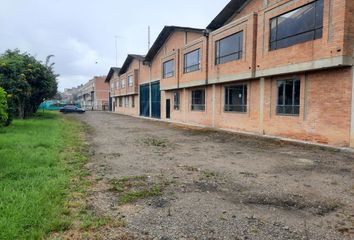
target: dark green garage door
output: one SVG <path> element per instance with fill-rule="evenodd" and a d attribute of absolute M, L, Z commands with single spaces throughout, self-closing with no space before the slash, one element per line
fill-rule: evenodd
<path fill-rule="evenodd" d="M 140 115 L 142 116 L 149 117 L 150 107 L 149 103 L 150 99 L 150 95 L 149 84 L 145 84 L 140 86 Z"/>
<path fill-rule="evenodd" d="M 160 86 L 160 82 L 155 82 L 151 84 L 152 105 L 152 109 L 151 113 L 153 118 L 160 118 L 161 116 L 161 101 Z"/>
<path fill-rule="evenodd" d="M 151 100 L 150 97 L 150 86 L 149 84 L 145 84 L 140 86 L 140 115 L 146 117 L 150 117 L 150 99 L 151 101 L 151 117 L 156 118 L 160 118 L 161 116 L 161 100 L 160 87 L 160 83 L 158 80 L 157 82 L 151 83 Z"/>

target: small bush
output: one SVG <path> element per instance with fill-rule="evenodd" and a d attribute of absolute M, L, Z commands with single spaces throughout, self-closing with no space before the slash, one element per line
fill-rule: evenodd
<path fill-rule="evenodd" d="M 2 88 L 0 88 L 0 127 L 7 125 L 8 119 L 8 108 L 7 99 L 7 95 L 6 91 Z"/>

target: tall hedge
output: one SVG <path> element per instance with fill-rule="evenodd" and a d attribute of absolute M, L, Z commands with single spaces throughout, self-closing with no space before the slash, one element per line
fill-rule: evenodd
<path fill-rule="evenodd" d="M 2 127 L 8 124 L 8 108 L 7 99 L 7 95 L 6 91 L 2 88 L 0 86 L 0 127 Z"/>
<path fill-rule="evenodd" d="M 54 63 L 50 63 L 50 59 L 52 55 L 47 57 L 46 62 L 44 63 L 27 53 L 22 53 L 18 50 L 8 50 L 0 56 L 0 87 L 4 88 L 5 90 L 11 97 L 8 102 L 10 115 L 9 117 L 14 117 L 25 118 L 35 113 L 43 100 L 52 98 L 57 92 L 57 83 L 56 79 L 58 75 L 55 74 L 53 68 Z"/>

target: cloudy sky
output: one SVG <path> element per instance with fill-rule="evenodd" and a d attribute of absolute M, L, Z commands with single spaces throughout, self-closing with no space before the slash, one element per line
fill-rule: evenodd
<path fill-rule="evenodd" d="M 228 0 L 150 0 L 29 0 L 1 0 L 0 15 L 0 53 L 7 49 L 18 48 L 34 55 L 43 62 L 47 55 L 54 54 L 55 70 L 59 75 L 59 90 L 66 88 L 73 87 L 85 82 L 95 75 L 106 75 L 110 67 L 116 65 L 115 36 L 117 36 L 118 50 L 118 66 L 123 63 L 128 53 L 147 54 L 147 27 L 151 25 L 151 40 L 154 41 L 164 25 L 174 25 L 201 28 L 205 28 L 209 23 L 229 1 Z"/>

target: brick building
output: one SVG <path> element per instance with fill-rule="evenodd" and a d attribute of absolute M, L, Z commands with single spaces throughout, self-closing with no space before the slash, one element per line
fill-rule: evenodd
<path fill-rule="evenodd" d="M 94 78 L 90 80 L 85 84 L 79 87 L 78 92 L 78 100 L 81 105 L 82 108 L 89 110 L 108 110 L 109 108 L 109 86 L 110 85 L 105 82 L 106 78 L 105 76 L 95 76 Z"/>
<path fill-rule="evenodd" d="M 144 63 L 134 90 L 135 98 L 139 100 L 139 109 L 131 112 L 117 110 L 126 114 L 160 118 L 167 121 L 202 125 L 222 129 L 303 140 L 340 146 L 354 146 L 354 74 L 353 70 L 354 54 L 354 0 L 232 0 L 212 21 L 205 30 L 179 27 L 165 27 L 143 60 L 138 61 Z"/>

